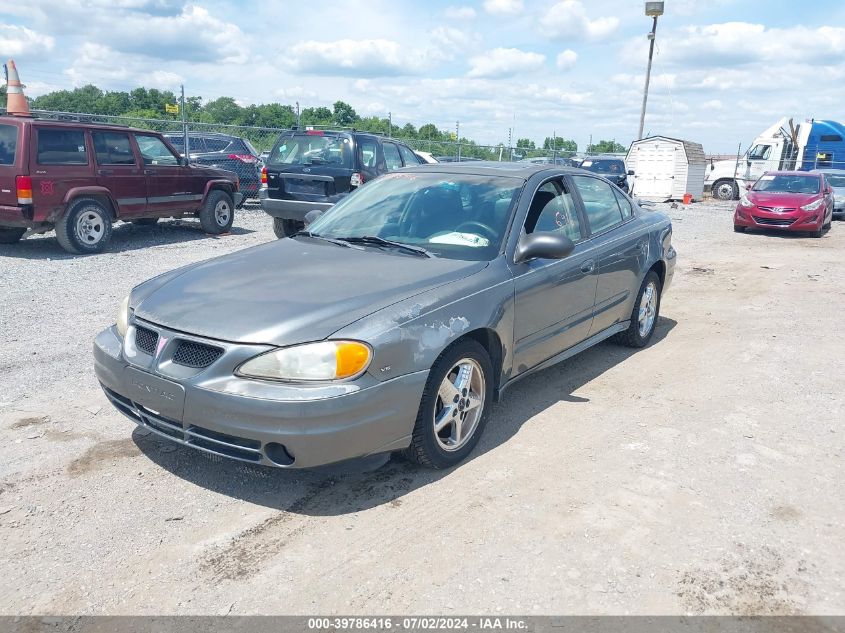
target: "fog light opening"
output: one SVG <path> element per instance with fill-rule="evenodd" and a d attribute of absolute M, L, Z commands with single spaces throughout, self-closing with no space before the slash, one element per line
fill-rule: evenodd
<path fill-rule="evenodd" d="M 291 466 L 294 462 L 294 458 L 288 451 L 284 445 L 274 442 L 265 444 L 264 449 L 265 454 L 270 461 L 280 466 Z"/>

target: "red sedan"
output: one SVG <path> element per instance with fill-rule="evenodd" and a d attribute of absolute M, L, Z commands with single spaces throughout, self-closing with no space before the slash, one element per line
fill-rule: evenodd
<path fill-rule="evenodd" d="M 830 228 L 833 214 L 834 200 L 830 185 L 826 182 L 824 174 L 793 171 L 774 171 L 765 173 L 742 197 L 737 206 L 734 217 L 734 231 L 742 232 L 749 228 L 757 228 L 793 231 L 811 232 L 814 237 L 821 237 L 825 229 Z"/>

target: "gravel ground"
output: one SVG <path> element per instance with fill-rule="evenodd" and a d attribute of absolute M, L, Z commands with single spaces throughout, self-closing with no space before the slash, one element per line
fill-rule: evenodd
<path fill-rule="evenodd" d="M 711 202 L 671 208 L 680 263 L 652 345 L 636 352 L 606 343 L 518 384 L 496 410 L 472 460 L 449 472 L 431 472 L 394 460 L 372 472 L 286 471 L 245 466 L 172 445 L 140 431 L 108 405 L 93 376 L 90 349 L 95 333 L 113 322 L 118 303 L 133 285 L 162 271 L 274 239 L 269 220 L 256 208 L 238 213 L 232 235 L 207 238 L 195 222 L 164 222 L 153 228 L 118 225 L 110 252 L 92 257 L 68 257 L 51 235 L 0 248 L 0 427 L 5 431 L 0 473 L 0 614 L 436 613 L 844 614 L 844 547 L 842 337 L 845 225 L 839 222 L 821 239 L 731 232 L 731 204 Z"/>

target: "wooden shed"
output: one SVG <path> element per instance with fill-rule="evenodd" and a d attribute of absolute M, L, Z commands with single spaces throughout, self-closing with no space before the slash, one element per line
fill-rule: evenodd
<path fill-rule="evenodd" d="M 702 144 L 663 136 L 654 136 L 632 142 L 626 158 L 626 168 L 634 171 L 632 195 L 650 201 L 682 200 L 687 193 L 694 199 L 702 199 L 703 193 L 706 163 Z"/>

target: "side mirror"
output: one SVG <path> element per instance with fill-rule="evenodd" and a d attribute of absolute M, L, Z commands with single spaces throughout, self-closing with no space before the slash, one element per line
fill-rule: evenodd
<path fill-rule="evenodd" d="M 628 170 L 627 173 L 628 176 L 634 176 L 635 174 L 634 170 Z"/>
<path fill-rule="evenodd" d="M 749 191 L 752 189 L 753 185 L 753 183 L 747 183 L 745 187 L 745 189 Z"/>
<path fill-rule="evenodd" d="M 304 223 L 305 227 L 307 227 L 319 218 L 324 212 L 324 210 L 318 209 L 314 209 L 308 212 L 304 217 Z"/>
<path fill-rule="evenodd" d="M 538 232 L 521 236 L 516 248 L 515 261 L 519 263 L 534 259 L 562 259 L 571 254 L 575 247 L 574 241 L 561 234 L 552 232 Z"/>

